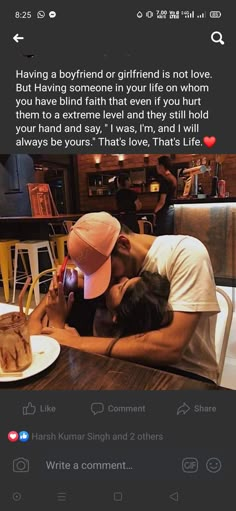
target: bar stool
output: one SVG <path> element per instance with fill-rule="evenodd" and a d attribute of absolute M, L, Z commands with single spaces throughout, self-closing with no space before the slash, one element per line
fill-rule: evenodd
<path fill-rule="evenodd" d="M 7 302 L 9 302 L 9 281 L 13 279 L 12 264 L 12 256 L 11 252 L 14 247 L 15 249 L 15 244 L 20 241 L 19 240 L 13 239 L 3 239 L 5 240 L 0 240 L 0 269 L 2 278 L 4 294 L 6 303 Z M 21 255 L 23 264 L 25 265 L 22 254 Z"/>
<path fill-rule="evenodd" d="M 67 252 L 67 243 L 68 235 L 54 234 L 53 235 L 49 235 L 51 248 L 55 259 L 57 259 L 59 264 L 61 265 Z M 56 258 L 55 247 L 56 245 L 57 258 Z"/>
<path fill-rule="evenodd" d="M 51 230 L 51 234 L 49 234 L 49 239 L 53 255 L 56 262 L 61 265 L 67 253 L 67 247 L 68 231 L 65 222 L 59 223 L 57 223 L 49 222 L 49 226 Z"/>
<path fill-rule="evenodd" d="M 39 253 L 47 253 L 50 260 L 50 266 L 54 268 L 54 263 L 49 242 L 50 241 L 35 241 L 27 240 L 15 244 L 14 274 L 13 292 L 13 296 L 12 301 L 15 302 L 15 292 L 17 283 L 23 283 L 23 278 L 25 281 L 25 275 L 18 278 L 17 277 L 18 256 L 20 252 L 27 253 L 29 258 L 30 273 L 33 281 L 39 273 Z M 39 286 L 42 282 L 41 283 L 37 282 L 34 289 L 35 302 L 37 306 L 40 301 Z"/>

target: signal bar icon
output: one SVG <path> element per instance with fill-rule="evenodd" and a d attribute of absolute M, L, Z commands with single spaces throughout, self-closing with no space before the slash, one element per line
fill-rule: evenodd
<path fill-rule="evenodd" d="M 197 15 L 198 20 L 199 18 L 203 19 L 206 18 L 206 12 L 202 12 L 201 14 Z"/>
<path fill-rule="evenodd" d="M 194 11 L 182 11 L 181 14 L 185 19 L 194 19 L 195 13 Z"/>

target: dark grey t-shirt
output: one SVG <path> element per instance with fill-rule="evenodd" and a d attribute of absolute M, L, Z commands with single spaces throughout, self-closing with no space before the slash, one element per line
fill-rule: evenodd
<path fill-rule="evenodd" d="M 136 211 L 136 207 L 135 202 L 137 199 L 137 194 L 136 192 L 132 190 L 127 188 L 127 189 L 124 188 L 117 191 L 116 196 L 117 208 L 119 212 L 127 212 Z"/>

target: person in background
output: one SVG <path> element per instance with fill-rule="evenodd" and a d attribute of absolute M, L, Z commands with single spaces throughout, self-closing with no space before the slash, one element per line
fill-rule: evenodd
<path fill-rule="evenodd" d="M 119 188 L 116 194 L 116 199 L 117 209 L 119 213 L 119 219 L 121 223 L 127 225 L 134 233 L 139 233 L 139 227 L 136 212 L 142 208 L 142 204 L 138 197 L 137 193 L 130 189 L 131 182 L 128 174 L 121 174 L 118 178 L 118 184 Z"/>
<path fill-rule="evenodd" d="M 160 183 L 159 195 L 159 199 L 155 207 L 154 212 L 156 214 L 155 223 L 155 234 L 158 236 L 168 234 L 173 234 L 174 226 L 174 207 L 171 203 L 171 200 L 176 197 L 177 184 L 177 180 L 171 171 L 172 164 L 171 163 L 171 159 L 167 156 L 163 156 L 158 159 L 157 171 L 158 175 L 158 180 Z"/>

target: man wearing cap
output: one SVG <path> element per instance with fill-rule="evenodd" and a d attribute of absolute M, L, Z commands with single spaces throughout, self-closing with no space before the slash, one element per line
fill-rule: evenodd
<path fill-rule="evenodd" d="M 207 250 L 199 240 L 189 236 L 173 235 L 156 238 L 150 235 L 133 233 L 119 223 L 117 219 L 104 212 L 84 214 L 72 228 L 68 240 L 68 250 L 71 258 L 84 274 L 84 298 L 94 298 L 103 294 L 109 286 L 125 276 L 130 278 L 138 275 L 145 270 L 166 276 L 170 283 L 169 303 L 173 311 L 173 320 L 170 325 L 159 330 L 115 340 L 107 337 L 81 337 L 74 331 L 64 329 L 48 328 L 43 331 L 56 338 L 63 344 L 86 351 L 125 359 L 153 366 L 172 365 L 178 370 L 197 374 L 201 377 L 217 381 L 217 367 L 214 342 L 216 315 L 219 311 L 212 268 Z"/>
<path fill-rule="evenodd" d="M 109 285 L 111 278 L 111 254 L 118 239 L 121 231 L 121 226 L 118 220 L 105 212 L 91 213 L 83 215 L 72 227 L 68 239 L 68 251 L 71 258 L 79 268 L 84 277 L 84 299 L 99 297 L 106 291 Z"/>

